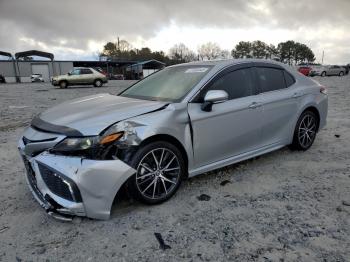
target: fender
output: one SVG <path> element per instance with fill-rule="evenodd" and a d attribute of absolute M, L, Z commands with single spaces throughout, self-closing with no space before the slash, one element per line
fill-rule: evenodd
<path fill-rule="evenodd" d="M 156 111 L 149 114 L 140 115 L 117 123 L 110 129 L 114 132 L 124 132 L 124 136 L 117 142 L 117 146 L 122 149 L 134 146 L 136 147 L 140 145 L 143 141 L 156 135 L 167 135 L 172 137 L 178 141 L 186 151 L 188 162 L 188 167 L 190 170 L 193 165 L 193 158 L 192 135 L 190 121 L 188 116 L 186 104 L 182 104 L 171 104 L 166 108 L 160 111 Z M 157 119 L 157 123 L 155 124 L 153 119 Z"/>

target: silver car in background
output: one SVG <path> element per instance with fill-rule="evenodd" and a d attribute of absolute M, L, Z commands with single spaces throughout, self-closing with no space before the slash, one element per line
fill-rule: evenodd
<path fill-rule="evenodd" d="M 311 76 L 323 76 L 321 77 L 328 76 L 344 76 L 346 72 L 346 69 L 343 67 L 335 65 L 330 65 L 328 66 L 314 66 L 311 70 L 309 74 Z"/>
<path fill-rule="evenodd" d="M 35 117 L 19 141 L 18 147 L 26 167 L 28 184 L 34 196 L 48 213 L 60 219 L 68 219 L 72 216 L 86 216 L 97 219 L 109 219 L 112 204 L 121 188 L 125 187 L 136 199 L 148 204 L 157 204 L 169 199 L 176 191 L 183 179 L 273 151 L 288 145 L 297 150 L 306 150 L 311 147 L 318 131 L 326 125 L 328 101 L 325 88 L 281 63 L 265 60 L 225 60 L 188 63 L 168 67 L 136 83 L 117 96 L 109 94 L 99 94 L 72 100 L 56 106 Z"/>

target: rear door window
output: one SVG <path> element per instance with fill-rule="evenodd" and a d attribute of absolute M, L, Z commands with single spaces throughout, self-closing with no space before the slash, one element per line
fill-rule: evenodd
<path fill-rule="evenodd" d="M 93 72 L 89 69 L 81 69 L 80 72 L 82 74 L 93 74 Z"/>
<path fill-rule="evenodd" d="M 267 67 L 257 67 L 256 69 L 257 73 L 257 77 L 260 84 L 261 92 L 268 92 L 272 91 L 279 90 L 286 88 L 286 82 L 284 76 L 284 71 L 280 69 Z"/>
<path fill-rule="evenodd" d="M 284 70 L 284 75 L 287 88 L 288 87 L 294 84 L 295 82 L 295 80 L 293 76 L 289 73 L 285 71 Z"/>

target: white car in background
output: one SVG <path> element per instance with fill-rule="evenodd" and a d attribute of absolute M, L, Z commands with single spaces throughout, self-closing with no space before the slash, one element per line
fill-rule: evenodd
<path fill-rule="evenodd" d="M 44 80 L 41 74 L 32 74 L 31 77 L 31 82 L 44 82 Z"/>

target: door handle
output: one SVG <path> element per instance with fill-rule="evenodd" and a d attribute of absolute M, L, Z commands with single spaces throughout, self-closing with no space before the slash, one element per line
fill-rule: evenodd
<path fill-rule="evenodd" d="M 254 109 L 262 106 L 262 104 L 257 102 L 252 102 L 249 106 L 250 109 Z"/>
<path fill-rule="evenodd" d="M 293 94 L 292 97 L 293 98 L 298 98 L 302 96 L 302 93 L 299 93 L 297 92 Z"/>

